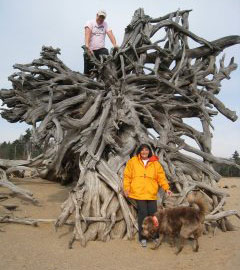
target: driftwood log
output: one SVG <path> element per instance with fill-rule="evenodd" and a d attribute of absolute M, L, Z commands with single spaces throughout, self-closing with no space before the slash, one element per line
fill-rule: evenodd
<path fill-rule="evenodd" d="M 70 216 L 74 219 L 74 228 L 73 237 L 70 241 L 70 248 L 74 240 L 79 240 L 83 246 L 90 240 L 107 240 L 113 238 L 132 238 L 137 231 L 136 212 L 135 206 L 124 197 L 122 191 L 122 176 L 125 163 L 135 152 L 139 143 L 148 143 L 153 149 L 164 168 L 174 194 L 174 205 L 183 204 L 188 193 L 194 190 L 202 194 L 209 204 L 210 210 L 206 220 L 208 226 L 215 221 L 224 231 L 231 227 L 227 219 L 228 215 L 239 215 L 236 211 L 224 211 L 226 192 L 216 187 L 220 176 L 213 168 L 212 163 L 233 164 L 229 160 L 213 156 L 211 152 L 212 124 L 212 117 L 220 113 L 232 121 L 238 120 L 236 113 L 227 108 L 216 96 L 220 92 L 222 79 L 230 79 L 230 73 L 238 67 L 233 58 L 226 66 L 222 55 L 219 66 L 216 58 L 225 48 L 240 43 L 240 36 L 227 36 L 210 42 L 190 31 L 188 18 L 191 10 L 177 11 L 158 18 L 152 18 L 144 14 L 143 9 L 138 9 L 126 29 L 122 44 L 119 49 L 98 60 L 91 56 L 95 68 L 89 77 L 68 68 L 58 57 L 61 50 L 43 46 L 41 57 L 28 64 L 15 64 L 14 68 L 18 70 L 8 78 L 12 83 L 12 89 L 1 89 L 0 97 L 7 108 L 2 109 L 2 117 L 13 123 L 23 121 L 32 126 L 33 130 L 32 140 L 36 143 L 42 145 L 43 153 L 26 165 L 37 169 L 40 177 L 64 183 L 73 182 L 77 183 L 62 206 L 62 212 L 55 224 L 56 228 L 65 224 Z M 202 129 L 198 130 L 185 122 L 189 118 L 199 119 Z M 190 39 L 198 43 L 200 47 L 190 48 Z M 195 142 L 197 147 L 189 146 L 186 136 Z M 163 203 L 167 204 L 163 197 Z"/>
<path fill-rule="evenodd" d="M 38 202 L 33 196 L 32 192 L 31 192 L 27 190 L 17 186 L 10 181 L 8 179 L 6 172 L 1 167 L 0 169 L 0 187 L 4 187 L 9 189 L 10 190 L 15 194 L 20 195 L 21 197 L 26 199 L 36 204 Z M 1 200 L 1 195 L 0 198 Z"/>
<path fill-rule="evenodd" d="M 25 174 L 24 174 L 26 171 L 31 172 L 31 176 L 38 176 L 38 173 L 36 169 L 31 167 L 28 167 L 28 164 L 32 163 L 33 160 L 14 160 L 0 159 L 0 168 L 5 170 L 7 176 L 17 173 L 17 177 L 21 177 L 21 178 L 25 176 Z"/>

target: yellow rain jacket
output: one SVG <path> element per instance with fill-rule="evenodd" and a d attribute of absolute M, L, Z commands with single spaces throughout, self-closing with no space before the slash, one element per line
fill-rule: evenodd
<path fill-rule="evenodd" d="M 157 200 L 157 195 L 159 186 L 165 190 L 165 191 L 169 190 L 169 185 L 165 175 L 165 173 L 161 165 L 158 160 L 158 156 L 151 156 L 145 167 L 141 159 L 140 154 L 131 158 L 127 163 L 124 172 L 123 185 L 124 191 L 129 191 L 129 197 L 134 199 L 143 200 Z"/>

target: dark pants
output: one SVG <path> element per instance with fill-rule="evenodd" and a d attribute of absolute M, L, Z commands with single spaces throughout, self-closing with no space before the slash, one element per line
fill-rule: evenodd
<path fill-rule="evenodd" d="M 94 64 L 91 62 L 89 57 L 88 54 L 84 53 L 84 74 L 88 75 L 89 74 L 90 74 L 91 69 L 95 68 L 94 67 Z M 98 60 L 100 60 L 100 55 L 107 55 L 109 54 L 107 49 L 105 48 L 100 48 L 102 49 L 94 50 L 93 49 L 93 53 Z"/>
<path fill-rule="evenodd" d="M 142 231 L 142 225 L 143 221 L 146 216 L 153 216 L 154 214 L 157 210 L 157 201 L 155 200 L 136 200 L 137 206 L 138 222 L 139 232 L 139 241 L 143 240 L 141 239 L 146 239 L 141 235 Z M 158 236 L 159 235 L 156 235 L 156 239 Z"/>

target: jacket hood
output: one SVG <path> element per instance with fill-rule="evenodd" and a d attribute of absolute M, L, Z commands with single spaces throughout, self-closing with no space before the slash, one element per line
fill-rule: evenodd
<path fill-rule="evenodd" d="M 149 159 L 149 162 L 154 161 L 158 161 L 159 159 L 156 155 L 152 155 Z"/>

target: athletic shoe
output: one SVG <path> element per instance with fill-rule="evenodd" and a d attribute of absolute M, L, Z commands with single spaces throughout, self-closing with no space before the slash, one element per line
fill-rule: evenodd
<path fill-rule="evenodd" d="M 147 247 L 147 241 L 144 239 L 140 241 L 141 246 L 143 247 Z"/>

